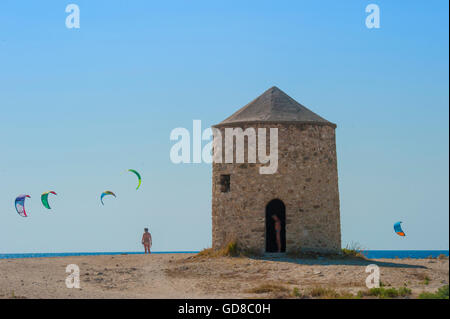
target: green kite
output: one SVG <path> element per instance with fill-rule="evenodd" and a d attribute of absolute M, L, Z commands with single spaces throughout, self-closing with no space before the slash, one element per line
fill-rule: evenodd
<path fill-rule="evenodd" d="M 41 199 L 42 203 L 47 209 L 51 209 L 51 208 L 48 202 L 48 195 L 51 194 L 58 195 L 53 191 L 49 191 L 47 192 L 46 192 L 41 195 Z"/>
<path fill-rule="evenodd" d="M 136 170 L 130 169 L 128 171 L 133 173 L 137 176 L 138 180 L 138 185 L 136 189 L 137 191 L 141 185 L 141 176 Z"/>

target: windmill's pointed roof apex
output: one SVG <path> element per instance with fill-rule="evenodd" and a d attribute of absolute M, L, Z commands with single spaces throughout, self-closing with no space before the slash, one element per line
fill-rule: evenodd
<path fill-rule="evenodd" d="M 293 99 L 277 87 L 273 86 L 267 90 L 262 94 L 216 126 L 224 126 L 229 124 L 254 123 L 278 123 L 307 124 L 328 125 L 336 127 L 336 125 L 326 120 L 313 112 Z"/>

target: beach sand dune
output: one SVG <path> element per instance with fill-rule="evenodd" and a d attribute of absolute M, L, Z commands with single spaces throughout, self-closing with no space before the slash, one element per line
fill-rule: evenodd
<path fill-rule="evenodd" d="M 365 282 L 368 275 L 365 271 L 367 264 L 377 264 L 380 270 L 381 280 L 384 286 L 397 288 L 406 286 L 412 290 L 412 299 L 424 291 L 434 291 L 449 282 L 449 266 L 448 259 L 393 259 L 359 260 L 262 258 L 243 258 L 220 257 L 215 258 L 197 257 L 192 254 L 154 254 L 150 255 L 83 256 L 46 258 L 0 259 L 0 298 L 236 298 L 288 298 L 295 287 L 302 293 L 317 287 L 333 289 L 339 292 L 356 294 L 359 290 L 367 290 Z M 74 263 L 80 267 L 80 289 L 70 289 L 66 287 L 66 266 Z"/>

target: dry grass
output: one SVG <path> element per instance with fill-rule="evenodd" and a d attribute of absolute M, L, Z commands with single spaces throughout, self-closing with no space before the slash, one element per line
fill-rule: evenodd
<path fill-rule="evenodd" d="M 230 241 L 226 246 L 221 249 L 215 250 L 211 248 L 204 249 L 198 253 L 195 257 L 238 257 L 240 254 L 239 248 L 236 242 L 234 241 Z"/>
<path fill-rule="evenodd" d="M 412 293 L 410 289 L 406 287 L 394 288 L 387 288 L 381 287 L 379 288 L 371 288 L 370 290 L 366 291 L 359 291 L 358 294 L 359 297 L 363 297 L 367 296 L 372 297 L 376 297 L 384 299 L 389 299 L 409 296 Z"/>
<path fill-rule="evenodd" d="M 218 257 L 242 257 L 257 256 L 261 256 L 261 253 L 258 251 L 250 249 L 243 249 L 238 245 L 236 241 L 233 240 L 228 242 L 223 248 L 215 250 L 212 248 L 208 248 L 204 249 L 194 256 L 194 258 L 197 257 L 211 258 Z"/>
<path fill-rule="evenodd" d="M 285 286 L 278 284 L 272 284 L 268 283 L 266 284 L 262 284 L 256 287 L 247 290 L 246 292 L 251 293 L 259 294 L 272 293 L 285 293 L 289 292 L 289 289 Z"/>
<path fill-rule="evenodd" d="M 417 273 L 416 272 L 415 277 L 425 285 L 428 285 L 429 284 L 431 280 L 427 274 L 422 272 L 423 273 Z"/>
<path fill-rule="evenodd" d="M 358 296 L 353 294 L 349 292 L 339 292 L 335 290 L 330 288 L 318 287 L 314 287 L 310 289 L 305 292 L 301 292 L 296 286 L 292 291 L 291 296 L 298 298 L 306 298 L 329 299 L 352 299 L 359 298 Z"/>
<path fill-rule="evenodd" d="M 331 298 L 335 299 L 339 297 L 339 293 L 336 290 L 328 288 L 320 287 L 315 287 L 311 289 L 310 288 L 309 295 L 313 296 L 311 297 L 320 298 Z"/>
<path fill-rule="evenodd" d="M 292 293 L 290 294 L 294 297 L 301 298 L 305 297 L 304 296 L 299 289 L 300 288 L 294 287 Z"/>
<path fill-rule="evenodd" d="M 291 294 L 291 296 L 298 298 L 307 298 L 330 299 L 356 299 L 367 297 L 373 297 L 385 299 L 390 298 L 397 298 L 406 297 L 410 296 L 412 292 L 409 288 L 405 287 L 395 288 L 386 288 L 382 287 L 378 288 L 373 288 L 369 290 L 364 291 L 360 291 L 355 295 L 348 291 L 342 292 L 337 291 L 331 288 L 317 286 L 319 287 L 314 287 L 302 293 L 298 288 L 294 288 Z M 441 293 L 441 295 L 446 293 L 439 292 Z"/>
<path fill-rule="evenodd" d="M 435 293 L 425 292 L 421 293 L 419 296 L 420 299 L 449 299 L 449 285 L 445 285 L 438 289 Z"/>
<path fill-rule="evenodd" d="M 342 249 L 342 253 L 343 257 L 351 258 L 364 259 L 368 259 L 364 256 L 363 252 L 364 250 L 361 245 L 355 242 L 352 242 L 346 246 L 347 247 Z"/>
<path fill-rule="evenodd" d="M 216 253 L 212 248 L 206 248 L 197 253 L 194 257 L 215 257 Z"/>

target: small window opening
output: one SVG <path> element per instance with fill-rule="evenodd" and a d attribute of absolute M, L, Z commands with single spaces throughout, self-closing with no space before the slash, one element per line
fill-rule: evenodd
<path fill-rule="evenodd" d="M 230 175 L 222 175 L 221 174 L 220 179 L 221 192 L 229 192 L 230 190 Z"/>

